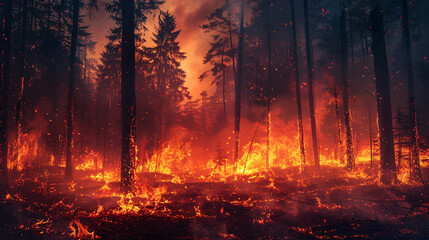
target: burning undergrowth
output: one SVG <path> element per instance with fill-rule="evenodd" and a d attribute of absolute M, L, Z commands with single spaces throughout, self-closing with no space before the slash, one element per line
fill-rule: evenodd
<path fill-rule="evenodd" d="M 380 235 L 412 239 L 427 237 L 429 233 L 427 229 L 429 206 L 429 196 L 424 187 L 414 183 L 401 183 L 388 187 L 379 183 L 377 173 L 367 165 L 361 165 L 355 174 L 344 170 L 326 166 L 318 174 L 309 169 L 303 173 L 288 169 L 274 168 L 268 172 L 260 172 L 246 175 L 238 174 L 227 177 L 222 181 L 214 180 L 212 175 L 203 179 L 199 173 L 185 175 L 179 180 L 166 174 L 138 174 L 135 194 L 124 195 L 119 193 L 119 183 L 112 172 L 94 175 L 89 178 L 66 183 L 55 177 L 46 177 L 22 176 L 1 204 L 1 214 L 2 224 L 7 230 L 1 233 L 2 239 L 16 238 L 37 239 L 47 238 L 64 239 L 74 238 L 79 239 L 124 239 L 135 238 L 144 235 L 150 238 L 215 239 L 243 239 L 268 237 L 275 238 L 286 236 L 291 239 L 313 239 L 376 238 Z M 424 177 L 428 176 L 427 168 L 423 168 Z"/>

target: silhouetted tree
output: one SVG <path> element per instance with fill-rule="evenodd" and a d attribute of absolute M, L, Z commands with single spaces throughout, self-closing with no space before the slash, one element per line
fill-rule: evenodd
<path fill-rule="evenodd" d="M 348 60 L 348 46 L 347 41 L 345 12 L 343 9 L 340 19 L 340 24 L 341 46 L 341 76 L 343 87 L 343 96 L 344 114 L 344 118 L 346 131 L 347 165 L 348 169 L 351 170 L 354 168 L 355 162 L 354 158 L 352 137 L 351 124 L 350 99 L 349 101 L 349 83 Z"/>
<path fill-rule="evenodd" d="M 293 51 L 292 60 L 292 64 L 294 72 L 295 78 L 295 84 L 297 107 L 298 128 L 300 148 L 301 158 L 301 169 L 306 163 L 304 137 L 303 121 L 302 116 L 301 91 L 300 78 L 299 63 L 297 43 L 296 23 L 295 14 L 295 0 L 290 0 L 291 4 L 291 14 L 292 36 Z"/>
<path fill-rule="evenodd" d="M 395 158 L 393 134 L 392 116 L 390 92 L 389 74 L 385 41 L 384 18 L 383 14 L 377 5 L 371 13 L 372 49 L 374 56 L 374 63 L 376 82 L 377 111 L 378 115 L 379 138 L 380 148 L 380 153 L 381 173 L 380 180 L 386 184 L 390 184 L 396 177 L 396 171 Z"/>
<path fill-rule="evenodd" d="M 313 146 L 313 152 L 316 169 L 320 167 L 319 149 L 317 133 L 316 122 L 315 109 L 314 104 L 315 100 L 314 99 L 314 90 L 313 86 L 314 82 L 314 67 L 312 51 L 312 43 L 310 33 L 309 25 L 308 6 L 308 0 L 304 0 L 304 14 L 305 36 L 306 47 L 307 63 L 308 85 L 309 96 L 310 116 L 312 136 Z"/>
<path fill-rule="evenodd" d="M 12 1 L 6 0 L 1 1 L 2 13 L 1 20 L 0 49 L 1 53 L 0 68 L 0 134 L 0 154 L 1 162 L 0 172 L 1 170 L 0 179 L 0 196 L 3 196 L 7 191 L 9 183 L 8 182 L 8 116 L 9 118 L 8 109 L 8 98 L 9 90 L 10 72 L 11 42 L 12 20 Z"/>

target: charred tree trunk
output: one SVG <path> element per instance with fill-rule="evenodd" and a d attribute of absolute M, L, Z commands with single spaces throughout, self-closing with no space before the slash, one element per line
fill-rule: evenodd
<path fill-rule="evenodd" d="M 241 114 L 241 90 L 243 70 L 243 42 L 244 8 L 244 0 L 242 0 L 240 8 L 240 21 L 239 34 L 238 53 L 238 57 L 237 76 L 235 79 L 235 136 L 235 141 L 234 162 L 235 167 L 238 161 L 239 141 L 240 124 Z"/>
<path fill-rule="evenodd" d="M 369 104 L 368 109 L 368 115 L 369 133 L 369 137 L 370 155 L 370 159 L 371 169 L 373 166 L 373 138 L 372 121 L 372 112 Z"/>
<path fill-rule="evenodd" d="M 292 60 L 293 68 L 295 75 L 295 87 L 296 91 L 297 111 L 299 140 L 300 144 L 301 162 L 301 170 L 303 167 L 306 163 L 304 137 L 302 113 L 301 95 L 300 80 L 299 61 L 298 57 L 297 38 L 296 28 L 295 11 L 295 0 L 291 0 L 291 11 L 292 31 L 292 35 L 293 55 Z"/>
<path fill-rule="evenodd" d="M 311 123 L 312 138 L 313 146 L 313 152 L 315 164 L 316 168 L 320 168 L 319 148 L 318 143 L 316 123 L 315 109 L 314 102 L 315 102 L 314 97 L 314 91 L 313 87 L 314 77 L 314 68 L 312 52 L 311 40 L 309 27 L 308 10 L 308 0 L 304 0 L 304 17 L 305 31 L 307 63 L 308 80 L 309 94 L 310 117 Z"/>
<path fill-rule="evenodd" d="M 222 70 L 222 98 L 223 104 L 224 116 L 226 117 L 227 114 L 226 109 L 226 91 L 225 87 L 226 83 L 226 74 L 224 60 L 225 46 L 224 46 L 222 51 L 221 60 L 221 64 L 223 69 Z"/>
<path fill-rule="evenodd" d="M 343 86 L 343 94 L 344 116 L 346 132 L 346 146 L 347 166 L 350 171 L 354 168 L 355 161 L 354 163 L 353 144 L 352 140 L 351 119 L 350 106 L 349 93 L 349 89 L 348 66 L 348 48 L 347 43 L 346 24 L 346 20 L 345 11 L 342 11 L 340 18 L 340 24 L 341 46 L 341 78 Z"/>
<path fill-rule="evenodd" d="M 271 121 L 271 79 L 272 75 L 271 66 L 272 62 L 271 49 L 271 25 L 270 12 L 271 4 L 270 0 L 268 0 L 267 9 L 268 14 L 267 19 L 268 24 L 267 25 L 267 30 L 268 60 L 268 81 L 267 85 L 268 89 L 267 102 L 267 141 L 266 162 L 266 169 L 268 170 L 270 165 L 269 164 L 270 158 L 269 160 L 270 146 L 270 139 L 271 131 L 270 127 Z"/>
<path fill-rule="evenodd" d="M 7 0 L 5 1 L 1 1 L 2 8 L 0 43 L 1 58 L 0 67 L 0 130 L 0 156 L 1 160 L 0 175 L 0 196 L 5 195 L 9 187 L 8 178 L 8 115 L 8 96 L 9 92 L 10 70 L 11 37 L 12 21 L 12 1 Z"/>
<path fill-rule="evenodd" d="M 134 182 L 135 160 L 135 141 L 136 127 L 135 123 L 136 117 L 135 77 L 135 45 L 134 22 L 134 0 L 122 0 L 121 4 L 122 10 L 122 41 L 121 46 L 122 50 L 121 55 L 121 67 L 122 71 L 121 88 L 121 107 L 122 117 L 121 122 L 122 128 L 121 143 L 122 147 L 121 152 L 121 191 L 125 193 L 132 191 Z"/>
<path fill-rule="evenodd" d="M 376 82 L 377 111 L 378 115 L 379 138 L 380 150 L 381 174 L 380 179 L 383 183 L 388 184 L 392 183 L 392 181 L 396 179 L 396 171 L 393 132 L 392 117 L 389 76 L 384 31 L 384 18 L 383 14 L 378 7 L 375 7 L 371 15 L 371 28 L 373 37 L 372 44 L 372 49 L 374 57 L 374 63 Z"/>
<path fill-rule="evenodd" d="M 408 8 L 408 0 L 401 0 L 402 4 L 402 23 L 403 35 L 405 42 L 405 49 L 407 68 L 408 87 L 409 99 L 410 124 L 411 128 L 410 136 L 411 154 L 411 160 L 412 164 L 411 169 L 412 169 L 413 177 L 419 177 L 420 173 L 419 147 L 418 138 L 417 114 L 415 109 L 416 107 L 414 88 L 414 78 L 412 62 L 411 42 L 410 35 L 409 23 Z"/>
<path fill-rule="evenodd" d="M 22 121 L 22 108 L 23 94 L 25 79 L 25 74 L 24 76 L 25 68 L 25 55 L 27 35 L 27 26 L 28 4 L 28 0 L 24 0 L 23 5 L 23 9 L 21 39 L 20 53 L 19 74 L 19 79 L 17 83 L 18 95 L 17 93 L 16 113 L 15 111 L 16 117 L 15 141 L 14 152 L 14 159 L 19 166 L 20 157 L 19 148 L 21 143 Z"/>
<path fill-rule="evenodd" d="M 338 158 L 340 163 L 343 164 L 344 162 L 343 149 L 343 145 L 341 131 L 341 122 L 339 106 L 338 101 L 337 85 L 335 82 L 334 89 L 334 96 L 336 116 L 337 134 L 338 149 L 337 158 Z"/>
<path fill-rule="evenodd" d="M 77 56 L 76 58 L 77 48 L 78 33 L 79 23 L 79 16 L 80 4 L 79 0 L 73 0 L 73 18 L 71 40 L 70 63 L 70 71 L 68 91 L 67 98 L 66 121 L 67 130 L 66 135 L 67 140 L 66 153 L 66 159 L 65 180 L 73 180 L 73 171 L 72 152 L 73 127 L 73 121 L 74 103 L 75 99 L 74 92 L 76 76 L 77 68 L 76 70 Z"/>

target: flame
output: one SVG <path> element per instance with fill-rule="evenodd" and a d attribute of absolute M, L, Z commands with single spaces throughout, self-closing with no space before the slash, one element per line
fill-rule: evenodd
<path fill-rule="evenodd" d="M 95 239 L 100 238 L 95 234 L 94 230 L 93 232 L 89 232 L 88 229 L 88 227 L 83 225 L 80 221 L 81 220 L 77 219 L 71 221 L 68 227 L 73 232 L 69 233 L 70 238 L 71 237 L 81 239 Z"/>

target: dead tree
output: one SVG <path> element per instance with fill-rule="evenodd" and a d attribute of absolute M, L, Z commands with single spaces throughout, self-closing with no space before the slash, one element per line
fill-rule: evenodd
<path fill-rule="evenodd" d="M 308 0 L 304 0 L 304 17 L 305 33 L 307 65 L 309 96 L 310 117 L 311 123 L 312 138 L 314 159 L 316 168 L 320 168 L 320 163 L 319 150 L 317 134 L 316 121 L 314 102 L 315 102 L 314 97 L 314 90 L 313 86 L 314 82 L 314 66 L 311 45 L 311 40 L 309 27 L 308 8 Z"/>
<path fill-rule="evenodd" d="M 339 159 L 339 161 L 342 165 L 344 163 L 343 148 L 342 136 L 341 131 L 341 123 L 340 112 L 339 108 L 338 99 L 337 84 L 335 81 L 334 86 L 334 94 L 335 108 L 336 116 L 337 134 L 338 150 L 337 155 L 337 159 Z"/>
<path fill-rule="evenodd" d="M 125 193 L 132 191 L 134 183 L 135 160 L 136 124 L 136 108 L 135 85 L 135 39 L 134 4 L 134 0 L 121 0 L 122 18 L 121 63 L 121 117 L 122 132 L 121 139 L 121 191 Z"/>
<path fill-rule="evenodd" d="M 292 35 L 293 55 L 292 60 L 293 68 L 295 75 L 295 83 L 296 95 L 297 107 L 298 129 L 300 146 L 301 162 L 301 169 L 306 163 L 304 137 L 303 123 L 302 114 L 301 93 L 300 82 L 300 77 L 299 64 L 297 44 L 296 22 L 295 15 L 295 0 L 291 0 L 291 13 L 292 31 Z"/>
<path fill-rule="evenodd" d="M 270 13 L 271 3 L 272 2 L 268 1 L 267 6 L 267 31 L 268 63 L 268 81 L 267 88 L 268 86 L 267 101 L 267 141 L 266 162 L 266 169 L 268 170 L 270 165 L 269 164 L 270 141 L 271 129 L 270 130 L 271 119 L 271 80 L 272 74 L 271 67 L 272 63 L 271 48 L 271 24 Z"/>
<path fill-rule="evenodd" d="M 410 124 L 411 128 L 410 135 L 411 159 L 412 166 L 410 166 L 414 177 L 418 178 L 420 174 L 419 146 L 418 141 L 418 128 L 417 121 L 416 106 L 414 88 L 414 78 L 412 62 L 411 42 L 410 35 L 409 23 L 408 8 L 408 4 L 409 4 L 407 0 L 401 0 L 402 6 L 402 25 L 403 35 L 405 43 L 405 53 L 406 57 L 408 85 L 409 101 Z"/>
<path fill-rule="evenodd" d="M 354 158 L 352 137 L 351 122 L 350 104 L 349 95 L 348 57 L 348 46 L 347 41 L 345 12 L 343 9 L 340 19 L 340 24 L 341 46 L 341 78 L 343 86 L 343 99 L 344 113 L 344 117 L 346 132 L 346 150 L 347 164 L 348 170 L 353 170 L 355 163 Z"/>
<path fill-rule="evenodd" d="M 239 38 L 238 48 L 237 71 L 237 76 L 235 79 L 235 141 L 234 162 L 235 167 L 238 161 L 239 141 L 240 124 L 241 114 L 241 90 L 243 71 L 243 42 L 244 8 L 244 0 L 242 0 L 240 8 L 240 15 Z"/>
<path fill-rule="evenodd" d="M 393 132 L 392 115 L 388 66 L 385 40 L 384 33 L 385 35 L 384 26 L 384 18 L 383 14 L 377 6 L 376 6 L 371 14 L 372 45 L 372 49 L 374 57 L 374 63 L 376 82 L 376 88 L 377 108 L 378 118 L 379 136 L 380 152 L 381 174 L 380 179 L 383 183 L 388 184 L 392 183 L 392 181 L 396 179 L 396 170 L 394 146 Z"/>
<path fill-rule="evenodd" d="M 20 70 L 19 74 L 19 78 L 17 82 L 17 87 L 18 91 L 17 96 L 16 110 L 15 114 L 16 122 L 15 134 L 14 159 L 17 163 L 18 166 L 20 158 L 19 151 L 19 147 L 21 143 L 22 121 L 22 109 L 23 93 L 25 84 L 25 57 L 27 37 L 27 33 L 28 5 L 28 0 L 24 0 L 23 5 L 22 19 L 21 38 L 20 52 L 19 61 L 19 68 Z"/>
<path fill-rule="evenodd" d="M 69 83 L 67 97 L 66 120 L 67 131 L 66 134 L 67 141 L 66 150 L 66 159 L 65 180 L 73 180 L 73 171 L 72 152 L 73 128 L 73 115 L 75 98 L 74 93 L 74 87 L 77 74 L 76 75 L 76 70 L 77 59 L 76 55 L 77 51 L 77 43 L 78 37 L 80 1 L 78 0 L 73 0 L 73 11 L 72 26 L 70 58 L 70 68 Z"/>
<path fill-rule="evenodd" d="M 11 44 L 12 15 L 12 1 L 7 0 L 5 1 L 1 1 L 2 9 L 1 23 L 0 46 L 1 55 L 0 66 L 0 156 L 1 160 L 0 175 L 0 196 L 4 196 L 7 191 L 9 185 L 8 180 L 8 165 L 7 167 L 8 159 L 8 103 L 9 87 L 10 75 L 10 66 Z"/>

